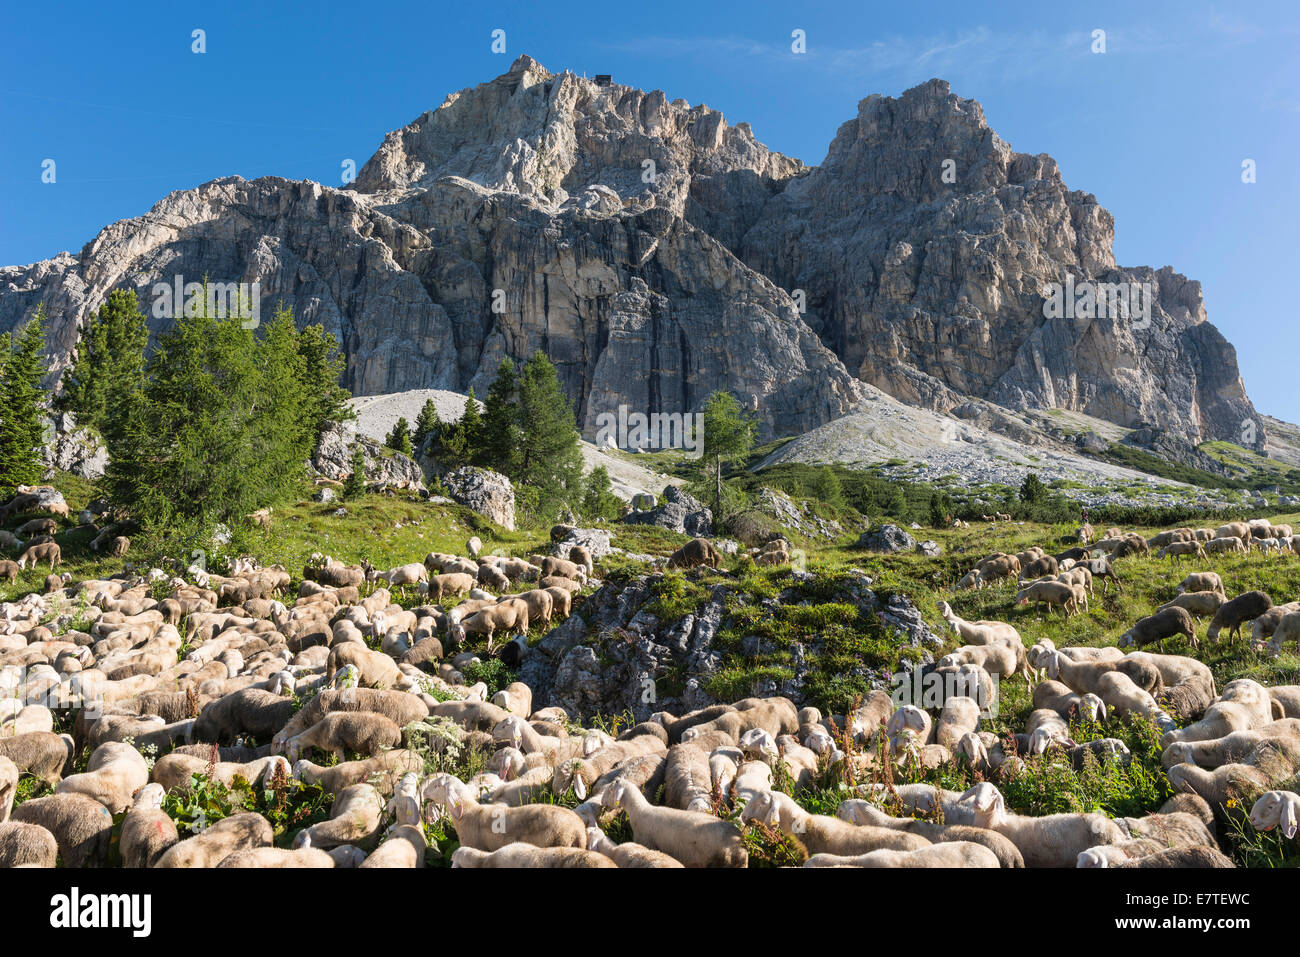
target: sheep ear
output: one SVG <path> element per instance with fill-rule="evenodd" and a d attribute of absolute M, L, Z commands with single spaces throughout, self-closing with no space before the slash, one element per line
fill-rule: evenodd
<path fill-rule="evenodd" d="M 581 801 L 586 800 L 587 792 L 585 781 L 581 774 L 576 774 L 573 783 L 573 789 L 576 797 Z"/>
<path fill-rule="evenodd" d="M 1295 837 L 1298 829 L 1297 816 L 1297 802 L 1293 801 L 1287 801 L 1284 806 L 1281 823 L 1284 835 L 1289 839 Z"/>

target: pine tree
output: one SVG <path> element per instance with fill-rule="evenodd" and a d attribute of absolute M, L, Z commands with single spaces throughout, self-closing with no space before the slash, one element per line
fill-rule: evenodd
<path fill-rule="evenodd" d="M 303 383 L 309 399 L 307 404 L 310 410 L 305 420 L 312 431 L 312 445 L 327 422 L 344 422 L 355 418 L 355 413 L 348 404 L 351 397 L 350 392 L 341 385 L 340 381 L 346 368 L 346 357 L 341 354 L 338 340 L 319 324 L 304 327 L 298 334 L 297 348 L 303 360 Z"/>
<path fill-rule="evenodd" d="M 581 494 L 582 456 L 572 406 L 560 385 L 556 370 L 544 353 L 538 352 L 524 365 L 518 386 L 520 442 L 517 483 L 538 489 L 540 508 L 547 513 L 559 505 L 576 503 Z"/>
<path fill-rule="evenodd" d="M 623 501 L 611 492 L 611 482 L 607 468 L 603 465 L 597 467 L 587 476 L 580 511 L 583 517 L 587 519 L 605 518 L 610 519 L 618 517 Z"/>
<path fill-rule="evenodd" d="M 0 372 L 0 446 L 0 488 L 9 493 L 18 485 L 39 482 L 43 475 L 42 450 L 44 439 L 40 408 L 47 395 L 41 384 L 48 370 L 45 352 L 45 312 L 43 306 L 39 306 L 31 319 L 23 327 L 14 342 L 11 338 L 4 349 L 3 368 Z"/>
<path fill-rule="evenodd" d="M 437 436 L 440 431 L 442 424 L 433 399 L 427 399 L 418 414 L 412 439 L 413 446 L 417 451 L 424 445 L 426 438 L 430 435 Z"/>
<path fill-rule="evenodd" d="M 358 444 L 354 450 L 351 459 L 351 472 L 343 485 L 343 494 L 345 498 L 353 498 L 364 492 L 366 485 L 366 477 L 365 473 L 366 457 L 362 447 Z"/>
<path fill-rule="evenodd" d="M 87 323 L 78 342 L 74 364 L 63 377 L 62 390 L 55 403 L 57 408 L 72 412 L 80 425 L 94 428 L 107 438 L 111 431 L 122 424 L 120 407 L 125 397 L 144 383 L 148 334 L 147 321 L 133 290 L 117 289 L 110 292 L 108 297 Z"/>
<path fill-rule="evenodd" d="M 1047 496 L 1047 488 L 1036 473 L 1029 472 L 1023 482 L 1019 494 L 1020 501 L 1031 504 L 1041 501 Z"/>
<path fill-rule="evenodd" d="M 484 403 L 482 437 L 476 452 L 475 463 L 513 477 L 518 471 L 522 443 L 519 397 L 519 379 L 513 362 L 507 357 L 500 362 L 497 374 Z"/>
<path fill-rule="evenodd" d="M 711 463 L 719 456 L 726 461 L 734 461 L 747 455 L 752 448 L 757 434 L 757 423 L 753 416 L 742 409 L 733 395 L 724 391 L 714 391 L 706 401 L 703 411 L 704 438 L 703 449 L 704 460 Z"/>
<path fill-rule="evenodd" d="M 462 416 L 454 426 L 449 430 L 440 450 L 444 459 L 454 467 L 470 463 L 481 440 L 483 426 L 481 414 L 472 385 L 468 391 L 466 403 Z"/>
<path fill-rule="evenodd" d="M 813 497 L 822 502 L 835 507 L 844 506 L 844 498 L 842 485 L 838 477 L 830 466 L 822 466 L 813 477 L 811 484 L 811 490 Z"/>
<path fill-rule="evenodd" d="M 122 396 L 119 422 L 108 433 L 110 461 L 104 483 L 112 499 L 149 525 L 206 529 L 219 520 L 225 522 L 288 496 L 296 487 L 315 441 L 321 389 L 313 389 L 292 313 L 281 308 L 257 336 L 236 316 L 215 317 L 203 306 L 178 318 L 146 365 L 144 385 Z"/>
<path fill-rule="evenodd" d="M 408 456 L 413 456 L 412 442 L 409 425 L 405 417 L 399 417 L 393 428 L 388 434 L 385 440 L 385 445 L 391 449 Z"/>

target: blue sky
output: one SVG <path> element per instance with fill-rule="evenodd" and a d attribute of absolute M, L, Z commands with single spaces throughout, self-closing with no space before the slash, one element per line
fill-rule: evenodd
<path fill-rule="evenodd" d="M 1093 192 L 1116 218 L 1116 256 L 1121 265 L 1169 265 L 1202 283 L 1210 319 L 1235 343 L 1247 388 L 1261 411 L 1300 422 L 1300 392 L 1294 385 L 1300 332 L 1288 290 L 1294 277 L 1300 200 L 1300 6 L 1292 2 L 1176 3 L 679 3 L 413 3 L 359 4 L 10 4 L 0 40 L 0 264 L 20 264 L 79 249 L 109 222 L 141 214 L 165 194 L 224 175 L 279 175 L 338 184 L 344 159 L 363 164 L 388 132 L 439 104 L 448 93 L 495 77 L 524 52 L 554 71 L 609 72 L 620 81 L 721 109 L 731 122 L 749 121 L 760 141 L 810 163 L 820 162 L 836 129 L 869 93 L 894 94 L 937 75 L 982 104 L 991 126 L 1019 151 L 1051 153 L 1069 187 Z M 791 31 L 806 31 L 807 54 L 791 54 Z M 491 53 L 491 32 L 506 30 L 506 54 Z M 1091 53 L 1092 30 L 1106 30 L 1106 53 Z M 42 160 L 56 160 L 56 183 L 41 183 Z M 194 29 L 206 30 L 206 54 L 191 53 Z M 1256 160 L 1257 182 L 1240 181 L 1244 159 Z"/>

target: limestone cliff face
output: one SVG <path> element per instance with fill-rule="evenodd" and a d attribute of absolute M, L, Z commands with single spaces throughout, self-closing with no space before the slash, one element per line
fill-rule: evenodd
<path fill-rule="evenodd" d="M 731 127 L 717 111 L 618 85 L 604 86 L 521 57 L 504 76 L 448 97 L 442 106 L 389 135 L 346 190 L 280 179 L 223 179 L 169 195 L 144 216 L 108 226 L 78 254 L 0 270 L 0 329 L 14 327 L 41 301 L 51 316 L 51 341 L 62 369 L 84 319 L 115 286 L 136 288 L 148 313 L 154 281 L 260 281 L 264 315 L 281 302 L 338 335 L 348 356 L 347 386 L 360 395 L 426 388 L 485 390 L 502 356 L 524 359 L 540 348 L 553 359 L 589 436 L 598 414 L 622 403 L 645 412 L 696 411 L 713 389 L 728 388 L 758 409 L 767 436 L 807 431 L 849 411 L 861 397 L 863 379 L 907 401 L 945 410 L 974 395 L 1016 408 L 1065 406 L 1125 424 L 1160 423 L 1193 439 L 1240 438 L 1240 422 L 1253 414 L 1230 347 L 1206 320 L 1198 285 L 1168 270 L 1117 269 L 1112 256 L 1112 220 L 1091 195 L 1066 190 L 1050 157 L 1016 154 L 986 126 L 980 107 L 934 80 L 895 99 L 869 96 L 837 135 L 822 166 L 813 169 L 762 146 L 744 123 Z M 1127 320 L 1043 319 L 1041 286 L 1068 274 L 1080 279 L 1151 282 L 1159 286 L 1149 328 L 1137 332 Z M 790 295 L 797 288 L 807 296 L 805 312 Z"/>
<path fill-rule="evenodd" d="M 1154 423 L 1196 441 L 1217 436 L 1241 443 L 1243 420 L 1258 420 L 1237 370 L 1235 353 L 1206 317 L 1199 284 L 1169 269 L 1118 268 L 1113 257 L 1113 219 L 1093 195 L 1067 189 L 1051 157 L 1016 153 L 987 126 L 979 104 L 953 95 L 944 81 L 934 80 L 894 98 L 870 96 L 860 102 L 857 117 L 841 126 L 822 165 L 791 181 L 771 199 L 735 247 L 745 262 L 786 288 L 806 290 L 809 322 L 857 376 L 906 401 L 945 411 L 974 395 L 1017 409 L 1064 407 L 1130 426 Z M 1044 318 L 1044 285 L 1068 281 L 1151 285 L 1150 317 Z"/>

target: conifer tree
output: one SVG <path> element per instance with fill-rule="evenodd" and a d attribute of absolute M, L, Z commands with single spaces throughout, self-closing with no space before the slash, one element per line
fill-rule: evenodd
<path fill-rule="evenodd" d="M 563 504 L 577 504 L 581 495 L 582 457 L 572 406 L 560 385 L 556 370 L 544 353 L 538 352 L 524 365 L 519 382 L 520 438 L 519 464 L 516 483 L 536 488 L 539 495 L 539 507 L 546 513 Z"/>
<path fill-rule="evenodd" d="M 78 342 L 74 364 L 63 377 L 62 390 L 55 403 L 57 408 L 72 412 L 80 425 L 93 428 L 107 439 L 111 431 L 123 422 L 119 409 L 126 396 L 143 386 L 146 365 L 145 352 L 148 339 L 147 321 L 134 291 L 116 288 L 89 319 Z"/>
<path fill-rule="evenodd" d="M 385 440 L 385 444 L 388 448 L 408 456 L 413 456 L 412 442 L 409 425 L 405 417 L 399 417 L 393 428 L 388 434 Z"/>
<path fill-rule="evenodd" d="M 38 483 L 43 475 L 42 450 L 44 442 L 41 409 L 47 395 L 41 383 L 48 370 L 46 355 L 44 306 L 39 306 L 32 317 L 19 332 L 16 338 L 6 337 L 3 341 L 3 365 L 0 369 L 0 489 L 9 494 L 17 485 Z"/>

